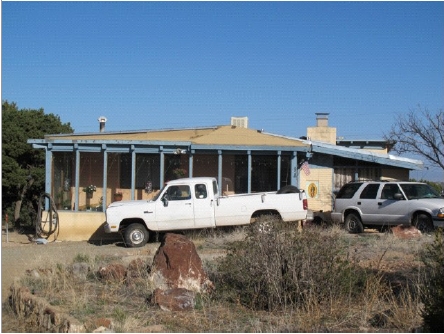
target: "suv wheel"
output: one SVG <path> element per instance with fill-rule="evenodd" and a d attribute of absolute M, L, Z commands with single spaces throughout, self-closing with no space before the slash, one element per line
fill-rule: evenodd
<path fill-rule="evenodd" d="M 433 231 L 433 224 L 430 217 L 428 215 L 424 214 L 419 214 L 415 217 L 414 222 L 414 226 L 423 233 L 427 233 Z"/>
<path fill-rule="evenodd" d="M 345 221 L 345 226 L 346 230 L 350 233 L 362 233 L 364 229 L 360 218 L 357 214 L 353 213 L 351 213 L 346 216 Z"/>

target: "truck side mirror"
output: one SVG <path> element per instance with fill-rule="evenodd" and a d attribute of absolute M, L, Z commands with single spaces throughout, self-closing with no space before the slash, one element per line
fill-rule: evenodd
<path fill-rule="evenodd" d="M 162 201 L 165 208 L 166 207 L 168 206 L 168 201 L 167 196 L 163 196 L 165 197 L 162 197 Z"/>

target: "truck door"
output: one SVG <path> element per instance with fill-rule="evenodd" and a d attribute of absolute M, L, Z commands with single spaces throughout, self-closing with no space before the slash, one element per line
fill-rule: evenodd
<path fill-rule="evenodd" d="M 156 201 L 156 218 L 157 224 L 160 230 L 173 230 L 190 229 L 194 228 L 194 221 L 193 202 L 189 185 L 173 185 L 167 188 L 162 198 Z"/>
<path fill-rule="evenodd" d="M 202 183 L 194 185 L 194 210 L 195 228 L 215 227 L 215 206 L 216 204 L 213 199 L 214 198 L 213 194 L 209 193 L 207 184 Z"/>

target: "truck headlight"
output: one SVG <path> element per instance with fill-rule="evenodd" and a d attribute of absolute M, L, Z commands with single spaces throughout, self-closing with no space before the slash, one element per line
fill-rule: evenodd
<path fill-rule="evenodd" d="M 437 217 L 440 218 L 444 218 L 444 208 L 440 208 L 438 211 Z"/>

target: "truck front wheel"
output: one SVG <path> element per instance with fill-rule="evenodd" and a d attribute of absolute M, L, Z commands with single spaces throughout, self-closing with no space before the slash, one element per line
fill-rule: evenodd
<path fill-rule="evenodd" d="M 143 247 L 147 242 L 149 238 L 149 233 L 147 229 L 141 224 L 137 223 L 133 223 L 126 227 L 123 234 L 124 240 L 127 247 Z"/>

